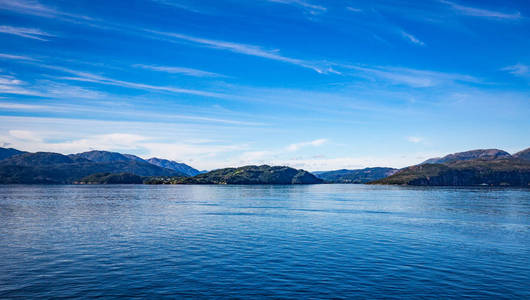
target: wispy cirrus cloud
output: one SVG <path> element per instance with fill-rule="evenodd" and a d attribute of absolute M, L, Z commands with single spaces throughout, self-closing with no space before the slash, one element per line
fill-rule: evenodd
<path fill-rule="evenodd" d="M 316 62 L 284 56 L 279 54 L 279 50 L 273 50 L 265 49 L 259 46 L 241 43 L 209 39 L 177 33 L 146 30 L 147 31 L 161 36 L 168 37 L 178 40 L 192 43 L 199 46 L 229 51 L 231 52 L 278 61 L 310 69 L 320 73 L 332 73 L 337 72 L 324 64 Z"/>
<path fill-rule="evenodd" d="M 2 25 L 4 26 L 0 26 L 0 33 L 9 34 L 18 36 L 26 38 L 38 40 L 43 41 L 48 41 L 48 38 L 56 36 L 49 33 L 43 31 L 39 29 L 32 28 L 18 27 L 8 26 Z"/>
<path fill-rule="evenodd" d="M 400 33 L 402 37 L 411 42 L 414 44 L 421 46 L 425 46 L 425 43 L 423 42 L 413 35 L 403 30 L 401 30 Z"/>
<path fill-rule="evenodd" d="M 140 64 L 136 64 L 132 66 L 135 67 L 155 71 L 168 73 L 173 74 L 179 74 L 196 77 L 228 77 L 225 75 L 211 72 L 190 68 L 182 67 L 166 66 L 146 65 Z"/>
<path fill-rule="evenodd" d="M 312 14 L 317 14 L 322 13 L 327 11 L 327 8 L 323 6 L 314 4 L 304 0 L 266 0 L 270 2 L 271 2 L 284 4 L 297 6 L 302 8 Z"/>
<path fill-rule="evenodd" d="M 11 75 L 0 75 L 0 94 L 20 95 L 41 97 L 61 99 L 101 99 L 109 96 L 103 93 L 76 86 L 55 82 L 48 80 L 39 80 L 34 84 L 23 81 Z M 18 108 L 29 108 L 22 106 Z M 15 108 L 15 106 L 11 106 L 11 108 Z"/>
<path fill-rule="evenodd" d="M 443 0 L 439 0 L 440 2 L 449 6 L 458 13 L 469 16 L 482 17 L 496 19 L 510 20 L 514 20 L 521 19 L 522 17 L 520 12 L 507 13 L 498 11 L 490 10 L 479 8 L 468 6 L 461 5 L 457 3 L 451 1 Z"/>
<path fill-rule="evenodd" d="M 27 88 L 27 83 L 14 77 L 10 75 L 0 75 L 0 94 L 22 95 L 33 96 L 41 96 L 41 93 Z"/>
<path fill-rule="evenodd" d="M 152 1 L 157 3 L 174 7 L 179 9 L 183 9 L 191 12 L 198 13 L 204 13 L 204 10 L 200 10 L 196 8 L 189 3 L 183 3 L 183 1 L 167 0 L 152 0 Z"/>
<path fill-rule="evenodd" d="M 0 54 L 0 59 L 13 60 L 31 61 L 36 61 L 36 59 L 32 58 L 32 57 L 16 55 L 1 53 Z"/>
<path fill-rule="evenodd" d="M 364 11 L 362 9 L 349 6 L 345 8 L 347 9 L 345 10 L 351 11 L 349 12 L 359 13 Z"/>
<path fill-rule="evenodd" d="M 154 119 L 160 121 L 164 120 L 172 122 L 181 121 L 190 123 L 205 124 L 209 123 L 228 126 L 265 126 L 268 124 L 227 118 L 211 117 L 202 115 L 190 114 L 181 114 L 158 112 L 141 112 L 130 110 L 122 109 L 119 111 L 112 112 L 112 115 L 117 115 L 134 118 L 139 116 Z M 108 107 L 94 107 L 94 105 L 76 105 L 59 102 L 46 104 L 31 104 L 1 101 L 0 104 L 0 110 L 23 112 L 50 112 L 70 115 L 73 113 L 95 113 L 102 117 L 107 115 L 109 111 Z M 72 99 L 73 98 L 65 94 L 62 98 Z M 61 97 L 55 97 L 54 100 L 60 99 Z M 77 94 L 73 96 L 79 98 Z M 88 99 L 92 98 L 84 97 Z"/>
<path fill-rule="evenodd" d="M 458 82 L 476 83 L 480 83 L 480 79 L 469 75 L 452 73 L 448 73 L 426 70 L 422 70 L 398 67 L 378 66 L 367 66 L 345 65 L 341 65 L 342 68 L 354 70 L 359 72 L 357 75 L 359 76 L 389 81 L 394 84 L 401 84 L 417 88 L 421 88 L 430 87 Z M 342 71 L 347 75 L 355 75 L 357 74 L 350 74 L 345 71 Z"/>
<path fill-rule="evenodd" d="M 83 20 L 85 21 L 93 19 L 89 17 L 77 14 L 70 13 L 62 11 L 54 7 L 42 4 L 36 0 L 0 0 L 0 10 L 7 10 L 21 14 L 25 14 L 49 18 L 55 18 L 72 22 L 77 23 Z"/>
<path fill-rule="evenodd" d="M 120 26 L 102 20 L 98 20 L 88 16 L 80 14 L 68 12 L 61 10 L 56 7 L 47 4 L 43 4 L 37 0 L 0 0 L 0 11 L 3 10 L 25 15 L 41 17 L 74 24 L 78 24 L 103 29 L 124 30 Z"/>
<path fill-rule="evenodd" d="M 41 4 L 37 1 L 25 0 L 0 0 L 0 9 L 13 11 L 14 12 L 39 16 L 48 17 L 53 17 L 61 13 L 57 10 L 48 6 Z"/>
<path fill-rule="evenodd" d="M 0 109 L 14 110 L 35 111 L 45 111 L 49 108 L 47 106 L 43 105 L 24 104 L 20 103 L 0 102 Z"/>
<path fill-rule="evenodd" d="M 501 69 L 501 70 L 506 71 L 513 75 L 519 76 L 523 76 L 530 75 L 530 66 L 519 63 L 518 64 L 512 65 Z"/>
<path fill-rule="evenodd" d="M 48 65 L 38 65 L 41 67 L 59 71 L 74 75 L 74 77 L 69 76 L 63 77 L 59 77 L 59 79 L 74 81 L 95 83 L 105 85 L 117 86 L 134 89 L 151 91 L 166 92 L 180 94 L 186 94 L 200 96 L 219 98 L 225 98 L 228 96 L 218 93 L 205 91 L 201 90 L 187 89 L 168 86 L 160 86 L 135 82 L 125 81 L 106 77 L 99 75 L 81 71 L 74 70 L 67 68 Z"/>

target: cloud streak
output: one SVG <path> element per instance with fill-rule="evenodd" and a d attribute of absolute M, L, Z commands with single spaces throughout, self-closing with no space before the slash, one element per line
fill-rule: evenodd
<path fill-rule="evenodd" d="M 447 73 L 425 70 L 420 70 L 407 68 L 391 67 L 376 67 L 347 65 L 341 65 L 341 67 L 348 69 L 359 71 L 361 72 L 360 76 L 365 76 L 385 80 L 395 84 L 401 84 L 417 88 L 423 88 L 458 82 L 479 83 L 480 80 L 472 76 L 460 74 Z M 350 76 L 355 74 L 346 74 Z"/>
<path fill-rule="evenodd" d="M 402 37 L 411 42 L 415 44 L 420 46 L 424 46 L 426 44 L 420 40 L 413 35 L 409 33 L 402 30 L 401 29 L 400 35 L 401 33 Z"/>
<path fill-rule="evenodd" d="M 168 86 L 160 86 L 126 81 L 114 79 L 90 73 L 74 70 L 67 68 L 48 65 L 38 65 L 45 68 L 46 68 L 64 72 L 69 74 L 76 75 L 73 77 L 59 77 L 60 79 L 74 81 L 95 83 L 105 85 L 117 86 L 134 89 L 151 91 L 162 92 L 166 92 L 178 94 L 186 94 L 200 96 L 219 98 L 227 98 L 228 96 L 223 94 L 199 90 L 179 88 Z"/>
<path fill-rule="evenodd" d="M 92 20 L 92 18 L 85 16 L 64 12 L 49 6 L 44 5 L 39 2 L 35 0 L 0 0 L 0 10 L 7 10 L 18 13 L 43 17 L 50 18 L 55 18 L 76 23 L 82 20 Z"/>
<path fill-rule="evenodd" d="M 1 9 L 8 10 L 19 13 L 23 14 L 27 14 L 45 17 L 53 17 L 59 14 L 59 11 L 56 10 L 47 6 L 43 5 L 36 1 L 14 0 L 0 0 L 0 5 Z"/>
<path fill-rule="evenodd" d="M 26 83 L 10 75 L 0 75 L 0 94 L 24 95 L 31 96 L 41 96 L 41 93 L 27 89 L 24 87 Z"/>
<path fill-rule="evenodd" d="M 52 34 L 42 31 L 38 29 L 32 28 L 19 27 L 7 26 L 3 25 L 5 26 L 0 26 L 0 33 L 2 33 L 14 35 L 26 38 L 42 41 L 48 41 L 49 36 L 50 37 L 55 37 Z"/>
<path fill-rule="evenodd" d="M 440 0 L 440 2 L 449 6 L 454 10 L 461 14 L 469 16 L 481 17 L 497 19 L 510 20 L 516 20 L 522 18 L 520 12 L 508 13 L 490 10 L 473 7 L 461 5 L 454 2 L 444 0 Z"/>
<path fill-rule="evenodd" d="M 511 66 L 508 66 L 500 70 L 506 71 L 513 75 L 520 76 L 530 75 L 530 67 L 527 65 L 521 64 L 519 63 Z"/>
<path fill-rule="evenodd" d="M 318 139 L 311 141 L 307 142 L 295 143 L 291 144 L 288 146 L 286 148 L 287 151 L 292 152 L 297 151 L 305 147 L 312 146 L 312 147 L 316 147 L 320 146 L 324 144 L 329 140 L 326 139 Z"/>
<path fill-rule="evenodd" d="M 0 53 L 0 59 L 14 60 L 31 61 L 36 61 L 36 59 L 30 57 L 24 56 L 14 55 L 2 53 Z"/>
<path fill-rule="evenodd" d="M 209 48 L 229 51 L 235 53 L 278 61 L 306 68 L 313 70 L 319 73 L 331 73 L 335 72 L 331 68 L 323 66 L 319 66 L 319 63 L 280 55 L 278 50 L 270 50 L 254 45 L 209 39 L 188 35 L 177 33 L 146 30 L 148 32 L 182 41 L 189 42 L 196 45 Z"/>
<path fill-rule="evenodd" d="M 167 73 L 172 74 L 180 74 L 195 77 L 228 77 L 221 74 L 190 68 L 181 67 L 165 66 L 159 66 L 147 65 L 137 64 L 132 66 L 135 67 L 155 71 Z"/>
<path fill-rule="evenodd" d="M 302 8 L 312 14 L 317 14 L 322 13 L 327 11 L 327 8 L 323 6 L 310 3 L 310 2 L 303 0 L 267 0 L 270 2 L 278 3 L 297 6 Z"/>

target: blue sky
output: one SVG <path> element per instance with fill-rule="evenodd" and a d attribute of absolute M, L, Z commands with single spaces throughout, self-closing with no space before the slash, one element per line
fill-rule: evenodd
<path fill-rule="evenodd" d="M 96 149 L 133 153 L 145 158 L 156 156 L 184 162 L 200 169 L 267 163 L 314 170 L 379 166 L 402 167 L 420 162 L 429 157 L 477 148 L 500 148 L 512 152 L 530 147 L 530 3 L 526 1 L 462 1 L 432 0 L 410 1 L 226 0 L 62 1 L 0 0 L 0 145 L 24 150 L 72 153 Z"/>

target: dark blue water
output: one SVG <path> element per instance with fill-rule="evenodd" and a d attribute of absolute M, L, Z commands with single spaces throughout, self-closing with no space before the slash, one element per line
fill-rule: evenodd
<path fill-rule="evenodd" d="M 67 297 L 166 297 L 256 298 L 268 296 L 274 298 L 384 298 L 460 297 L 491 298 L 530 298 L 530 189 L 411 188 L 350 185 L 277 186 L 140 186 L 0 186 L 0 298 Z"/>

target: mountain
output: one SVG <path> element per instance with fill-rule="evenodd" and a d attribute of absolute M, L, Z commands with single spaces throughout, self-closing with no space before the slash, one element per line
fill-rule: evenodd
<path fill-rule="evenodd" d="M 530 161 L 530 148 L 528 148 L 524 150 L 516 153 L 514 154 L 513 155 L 514 158 L 522 159 L 523 160 Z"/>
<path fill-rule="evenodd" d="M 186 164 L 159 158 L 151 158 L 146 160 L 148 162 L 154 165 L 165 168 L 177 171 L 185 174 L 189 176 L 194 176 L 202 173 L 200 171 Z"/>
<path fill-rule="evenodd" d="M 143 184 L 143 177 L 136 175 L 128 173 L 110 174 L 112 173 L 98 173 L 83 178 L 76 182 L 76 184 Z"/>
<path fill-rule="evenodd" d="M 91 161 L 79 155 L 72 155 L 68 156 L 56 153 L 44 152 L 39 152 L 35 153 L 28 153 L 16 155 L 4 160 L 0 161 L 0 183 L 51 183 L 55 184 L 70 183 L 74 182 L 84 177 L 98 173 L 129 173 L 140 176 L 182 176 L 185 174 L 172 170 L 159 167 L 143 161 L 132 160 L 124 161 L 120 160 L 111 162 L 99 162 Z"/>
<path fill-rule="evenodd" d="M 262 166 L 247 166 L 236 168 L 229 168 L 214 170 L 207 173 L 197 175 L 193 177 L 181 178 L 170 183 L 193 184 L 313 184 L 322 183 L 323 181 L 312 174 L 304 170 L 297 170 L 289 167 L 261 165 Z M 148 183 L 167 183 L 163 181 L 160 182 L 152 181 Z"/>
<path fill-rule="evenodd" d="M 58 153 L 46 152 L 37 152 L 35 153 L 25 153 L 20 155 L 16 155 L 4 160 L 0 162 L 0 164 L 7 165 L 25 166 L 30 167 L 47 166 L 63 164 L 88 163 L 91 161 L 80 157 L 72 157 L 64 155 Z"/>
<path fill-rule="evenodd" d="M 458 161 L 441 164 L 422 164 L 405 168 L 399 171 L 395 174 L 386 178 L 371 182 L 375 184 L 411 185 L 426 186 L 470 186 L 479 185 L 502 186 L 530 186 L 530 161 L 509 157 L 503 157 L 498 159 L 482 159 Z"/>
<path fill-rule="evenodd" d="M 13 156 L 15 155 L 22 154 L 26 153 L 26 152 L 11 148 L 1 148 L 0 146 L 0 161 Z"/>
<path fill-rule="evenodd" d="M 337 170 L 333 171 L 319 172 L 313 172 L 317 177 L 323 180 L 328 183 L 365 183 L 381 179 L 389 176 L 393 174 L 399 170 L 391 168 L 375 167 L 377 168 L 370 168 L 349 170 L 345 169 Z"/>
<path fill-rule="evenodd" d="M 98 150 L 95 150 L 76 154 L 71 154 L 67 156 L 74 158 L 83 158 L 95 162 L 116 162 L 123 161 L 121 162 L 137 161 L 141 161 L 146 162 L 139 157 L 129 154 L 123 154 L 115 152 L 103 151 Z"/>
<path fill-rule="evenodd" d="M 449 163 L 457 161 L 463 161 L 479 159 L 484 160 L 493 160 L 501 158 L 508 158 L 512 156 L 503 150 L 495 149 L 479 149 L 477 150 L 473 150 L 469 151 L 450 154 L 441 158 L 432 158 L 425 161 L 421 164 L 430 164 L 445 163 Z"/>

